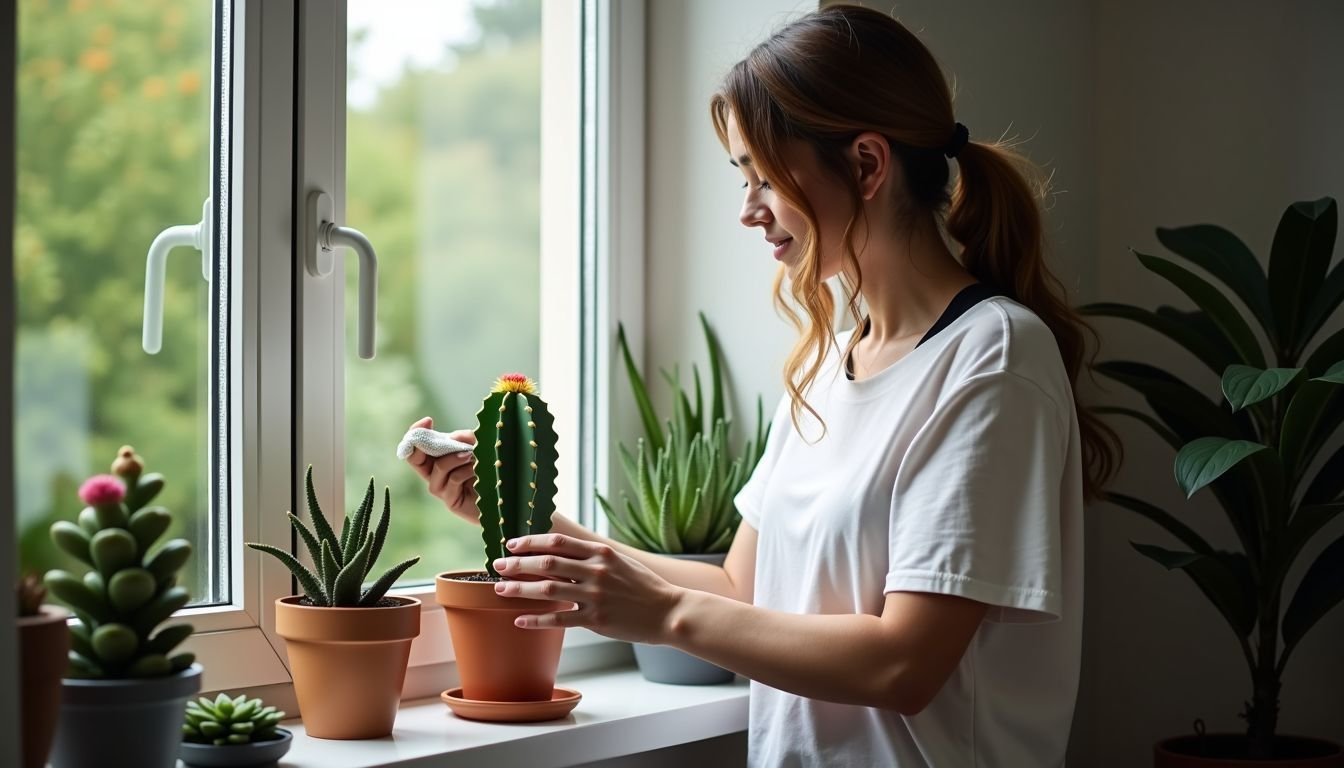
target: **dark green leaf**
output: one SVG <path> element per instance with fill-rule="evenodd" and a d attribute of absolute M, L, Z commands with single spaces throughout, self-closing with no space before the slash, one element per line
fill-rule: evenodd
<path fill-rule="evenodd" d="M 403 573 L 419 561 L 420 557 L 414 557 L 397 564 L 379 577 L 360 597 L 357 605 L 363 607 L 370 607 L 375 606 Z"/>
<path fill-rule="evenodd" d="M 1215 225 L 1196 225 L 1176 228 L 1157 228 L 1157 239 L 1167 248 L 1190 261 L 1221 280 L 1230 287 L 1252 312 L 1270 337 L 1274 337 L 1275 324 L 1271 308 L 1267 278 L 1261 265 L 1249 248 L 1230 231 Z"/>
<path fill-rule="evenodd" d="M 1344 359 L 1331 365 L 1323 375 L 1313 378 L 1312 381 L 1318 381 L 1337 384 L 1344 384 Z"/>
<path fill-rule="evenodd" d="M 1298 202 L 1289 206 L 1281 218 L 1272 243 L 1268 277 L 1272 305 L 1278 328 L 1279 347 L 1294 352 L 1303 349 L 1307 340 L 1302 333 L 1305 329 L 1308 315 L 1324 283 L 1333 249 L 1337 224 L 1337 207 L 1333 199 L 1323 198 L 1319 200 Z"/>
<path fill-rule="evenodd" d="M 623 325 L 618 325 L 618 345 L 623 357 L 624 363 L 636 402 L 645 428 L 646 438 L 656 450 L 661 449 L 663 444 L 663 436 L 658 419 L 649 398 L 647 389 L 629 350 L 624 333 Z"/>
<path fill-rule="evenodd" d="M 1221 382 L 1223 393 L 1235 412 L 1275 395 L 1289 385 L 1302 369 L 1298 368 L 1272 368 L 1264 370 L 1242 365 L 1230 365 L 1223 374 Z"/>
<path fill-rule="evenodd" d="M 340 546 L 340 541 L 330 526 L 317 500 L 313 480 L 313 468 L 310 464 L 306 470 L 305 485 L 309 516 L 312 521 L 314 530 L 319 541 L 329 541 L 333 555 L 339 564 L 344 562 L 344 553 Z"/>
<path fill-rule="evenodd" d="M 1300 552 L 1313 537 L 1326 525 L 1344 510 L 1344 501 L 1319 504 L 1303 504 L 1293 516 L 1283 537 L 1282 548 L 1282 563 L 1285 568 L 1291 567 Z"/>
<path fill-rule="evenodd" d="M 1147 426 L 1160 438 L 1175 450 L 1179 451 L 1183 444 L 1180 438 L 1163 423 L 1149 414 L 1129 408 L 1110 406 L 1097 406 L 1092 409 L 1097 415 L 1114 415 L 1125 416 L 1136 420 Z"/>
<path fill-rule="evenodd" d="M 372 536 L 372 550 L 366 564 L 364 578 L 367 578 L 368 574 L 374 566 L 381 553 L 390 526 L 390 489 L 385 485 L 384 494 L 384 502 L 381 516 Z"/>
<path fill-rule="evenodd" d="M 1222 335 L 1214 328 L 1213 342 L 1203 333 L 1200 327 L 1168 314 L 1159 314 L 1137 307 L 1113 303 L 1095 303 L 1080 308 L 1083 315 L 1125 319 L 1141 324 L 1167 337 L 1194 355 L 1216 374 L 1220 373 L 1228 366 L 1241 359 Z"/>
<path fill-rule="evenodd" d="M 247 546 L 255 550 L 268 553 L 280 560 L 292 573 L 309 599 L 318 606 L 325 606 L 331 604 L 318 578 L 288 552 L 270 545 L 248 542 Z"/>
<path fill-rule="evenodd" d="M 1143 395 L 1155 414 L 1185 442 L 1208 435 L 1217 435 L 1255 439 L 1256 434 L 1244 414 L 1229 414 L 1187 383 L 1162 370 L 1147 364 L 1124 361 L 1108 361 L 1097 364 L 1095 371 L 1134 389 Z"/>
<path fill-rule="evenodd" d="M 710 416 L 711 424 L 725 417 L 725 410 L 723 388 L 721 372 L 722 364 L 722 353 L 717 338 L 711 329 L 704 313 L 700 311 L 699 316 L 709 352 L 711 372 L 711 412 Z"/>
<path fill-rule="evenodd" d="M 1160 547 L 1130 542 L 1136 550 L 1170 570 L 1179 569 L 1185 572 L 1219 611 L 1237 635 L 1245 638 L 1255 625 L 1254 587 L 1245 568 L 1245 556 L 1238 553 L 1220 552 L 1205 554 L 1167 550 Z"/>
<path fill-rule="evenodd" d="M 1294 484 L 1312 461 L 1321 444 L 1338 426 L 1338 422 L 1328 423 L 1324 415 L 1338 388 L 1337 384 L 1317 377 L 1305 382 L 1297 389 L 1286 411 L 1281 429 L 1279 452 L 1284 461 L 1287 481 Z"/>
<path fill-rule="evenodd" d="M 1197 553 L 1211 554 L 1214 550 L 1200 535 L 1166 511 L 1139 499 L 1119 493 L 1107 492 L 1102 496 L 1105 500 L 1134 512 L 1160 526 Z"/>
<path fill-rule="evenodd" d="M 1266 367 L 1264 354 L 1250 327 L 1241 314 L 1220 290 L 1197 275 L 1165 259 L 1135 252 L 1144 267 L 1165 278 L 1193 300 L 1197 306 L 1209 316 L 1242 357 L 1242 362 L 1261 368 Z"/>
<path fill-rule="evenodd" d="M 1301 336 L 1304 341 L 1314 336 L 1326 323 L 1344 301 L 1344 261 L 1332 268 L 1305 317 Z"/>
<path fill-rule="evenodd" d="M 1308 487 L 1302 497 L 1302 504 L 1324 503 L 1334 501 L 1344 494 L 1344 446 L 1340 446 L 1326 461 L 1318 471 L 1314 479 Z"/>
<path fill-rule="evenodd" d="M 1325 548 L 1305 573 L 1283 616 L 1282 630 L 1285 646 L 1285 654 L 1327 613 L 1344 598 L 1344 537 L 1340 537 Z"/>
<path fill-rule="evenodd" d="M 1332 366 L 1344 359 L 1344 328 L 1336 332 L 1321 342 L 1311 354 L 1304 366 L 1309 376 L 1323 375 Z"/>

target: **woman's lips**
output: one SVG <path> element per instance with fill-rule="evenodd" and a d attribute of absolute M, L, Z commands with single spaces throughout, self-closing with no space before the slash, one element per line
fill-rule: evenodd
<path fill-rule="evenodd" d="M 788 238 L 776 244 L 773 251 L 774 258 L 779 261 L 793 242 L 792 238 Z"/>

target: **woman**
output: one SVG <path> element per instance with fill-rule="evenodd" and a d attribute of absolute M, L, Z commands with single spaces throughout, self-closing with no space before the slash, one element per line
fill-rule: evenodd
<path fill-rule="evenodd" d="M 1082 600 L 1082 508 L 1114 463 L 1108 432 L 1074 401 L 1073 386 L 1083 365 L 1083 328 L 1043 261 L 1041 211 L 1020 159 L 1003 147 L 969 141 L 969 130 L 955 121 L 947 83 L 932 56 L 910 32 L 884 13 L 841 5 L 810 14 L 783 27 L 733 68 L 710 105 L 715 129 L 746 182 L 742 224 L 760 228 L 781 264 L 774 297 L 802 333 L 784 371 L 786 388 L 764 456 L 736 500 L 742 524 L 723 567 L 665 558 L 605 539 L 558 515 L 552 534 L 517 539 L 496 566 L 502 574 L 550 577 L 497 585 L 505 596 L 572 600 L 577 610 L 519 619 L 524 627 L 585 626 L 615 638 L 675 646 L 751 679 L 749 763 L 759 766 L 1043 766 L 1063 763 L 1078 681 Z M 418 452 L 410 459 L 434 493 L 459 515 L 474 521 L 473 470 L 464 456 L 431 459 Z M 834 334 L 834 300 L 824 280 L 839 275 L 858 331 Z M 806 322 L 781 299 L 785 278 Z M 960 181 L 948 192 L 950 158 L 959 163 Z M 959 246 L 959 259 L 945 245 L 943 229 Z"/>

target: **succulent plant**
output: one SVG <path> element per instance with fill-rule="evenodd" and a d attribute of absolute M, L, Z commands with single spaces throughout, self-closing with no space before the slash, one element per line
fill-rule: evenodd
<path fill-rule="evenodd" d="M 311 529 L 292 512 L 286 513 L 299 537 L 303 541 L 316 568 L 312 571 L 285 550 L 267 544 L 247 543 L 247 547 L 274 555 L 292 572 L 310 602 L 318 607 L 376 607 L 387 591 L 404 572 L 420 560 L 418 556 L 399 563 L 384 573 L 365 590 L 363 585 L 381 552 L 389 529 L 391 509 L 389 489 L 385 487 L 382 514 L 376 526 L 372 524 L 372 510 L 374 502 L 374 478 L 370 479 L 364 498 L 355 513 L 344 517 L 339 538 L 328 523 L 316 498 L 313 483 L 313 467 L 307 469 L 305 485 Z"/>
<path fill-rule="evenodd" d="M 747 441 L 741 454 L 733 459 L 730 444 L 733 421 L 725 417 L 721 371 L 721 351 L 703 313 L 699 315 L 709 351 L 711 375 L 711 398 L 708 430 L 698 369 L 693 366 L 695 406 L 681 386 L 679 370 L 661 372 L 675 393 L 674 419 L 666 420 L 666 431 L 660 426 L 645 384 L 631 356 L 622 327 L 618 329 L 618 342 L 647 435 L 639 439 L 635 456 L 622 444 L 618 447 L 631 493 L 620 491 L 623 506 L 613 505 L 599 493 L 597 497 L 619 539 L 649 552 L 706 554 L 727 551 L 741 521 L 733 499 L 752 473 L 764 450 L 771 426 L 764 421 L 763 404 L 758 397 L 756 435 Z"/>
<path fill-rule="evenodd" d="M 26 574 L 19 581 L 16 588 L 16 604 L 19 617 L 30 617 L 38 615 L 47 592 L 43 585 L 41 577 L 35 574 Z"/>
<path fill-rule="evenodd" d="M 155 549 L 154 544 L 172 524 L 172 515 L 165 508 L 145 506 L 164 488 L 164 478 L 157 473 L 143 474 L 143 463 L 130 446 L 123 446 L 112 466 L 115 475 L 99 475 L 88 479 L 80 488 L 80 497 L 88 506 L 78 514 L 78 524 L 58 520 L 49 531 L 58 548 L 93 568 L 81 578 L 61 569 L 46 572 L 45 585 L 50 594 L 71 608 L 78 620 L 72 624 L 68 676 L 78 678 L 134 678 L 162 676 L 182 671 L 195 661 L 192 653 L 169 654 L 193 632 L 190 624 L 181 623 L 154 630 L 190 600 L 188 590 L 176 584 L 177 574 L 191 555 L 192 547 L 185 539 L 171 539 Z"/>
<path fill-rule="evenodd" d="M 187 703 L 182 731 L 184 741 L 201 744 L 213 744 L 218 746 L 243 744 L 277 738 L 276 727 L 286 714 L 256 698 L 250 699 L 241 694 L 233 699 L 221 692 L 213 701 L 205 697 Z"/>
<path fill-rule="evenodd" d="M 553 427 L 554 420 L 545 401 L 538 396 L 536 384 L 523 374 L 502 375 L 496 382 L 477 415 L 475 458 L 477 503 L 485 550 L 487 571 L 492 576 L 500 575 L 493 568 L 494 560 L 504 555 L 504 542 L 508 539 L 549 531 L 555 506 L 556 484 L 557 436 Z"/>

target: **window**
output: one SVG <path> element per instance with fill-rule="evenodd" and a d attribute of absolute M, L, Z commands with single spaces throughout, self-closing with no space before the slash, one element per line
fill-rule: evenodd
<path fill-rule="evenodd" d="M 642 100 L 613 115 L 609 92 L 620 89 L 642 98 L 643 4 L 608 0 L 351 0 L 347 3 L 280 3 L 267 0 L 142 0 L 138 2 L 20 0 L 19 7 L 16 426 L 22 564 L 36 570 L 63 565 L 46 539 L 49 522 L 78 513 L 77 483 L 105 467 L 122 443 L 131 443 L 171 484 L 162 498 L 198 552 L 186 578 L 196 601 L 186 611 L 198 631 L 189 642 L 205 665 L 207 691 L 288 683 L 282 641 L 274 632 L 273 601 L 296 590 L 284 566 L 242 546 L 248 540 L 295 546 L 285 510 L 304 510 L 303 475 L 312 463 L 319 498 L 333 523 L 357 502 L 370 476 L 392 488 L 394 523 L 383 566 L 415 553 L 424 559 L 398 586 L 426 601 L 423 630 L 412 656 L 411 696 L 435 693 L 450 652 L 445 623 L 426 585 L 437 571 L 480 565 L 480 535 L 429 497 L 417 475 L 394 457 L 396 444 L 412 420 L 433 414 L 440 429 L 468 428 L 494 376 L 517 369 L 539 380 L 562 438 L 559 511 L 591 523 L 593 488 L 604 483 L 611 371 L 609 342 L 618 317 L 639 329 L 642 244 Z M 331 222 L 363 231 L 378 252 L 377 355 L 364 360 L 356 353 L 358 273 L 354 254 L 337 250 L 327 277 L 309 273 L 308 199 L 316 191 L 329 196 Z M 152 356 L 141 349 L 149 243 L 169 227 L 184 244 L 166 261 L 161 348 Z M 612 157 L 633 157 L 618 178 Z"/>
<path fill-rule="evenodd" d="M 120 444 L 131 443 L 168 482 L 157 502 L 176 513 L 172 534 L 192 541 L 195 554 L 181 575 L 197 606 L 229 601 L 228 528 L 214 447 L 224 404 L 218 371 L 227 364 L 228 350 L 217 333 L 228 314 L 227 264 L 218 260 L 216 244 L 174 255 L 163 285 L 162 348 L 152 357 L 141 348 L 147 250 L 161 230 L 202 219 L 202 201 L 211 197 L 212 173 L 227 145 L 212 125 L 219 114 L 213 75 L 219 65 L 216 10 L 209 2 L 63 3 L 22 0 L 18 6 L 16 275 L 18 314 L 15 376 L 17 521 L 21 569 L 36 571 L 75 565 L 50 542 L 47 532 L 53 520 L 72 519 L 82 506 L 75 491 L 86 476 L 107 471 Z"/>

